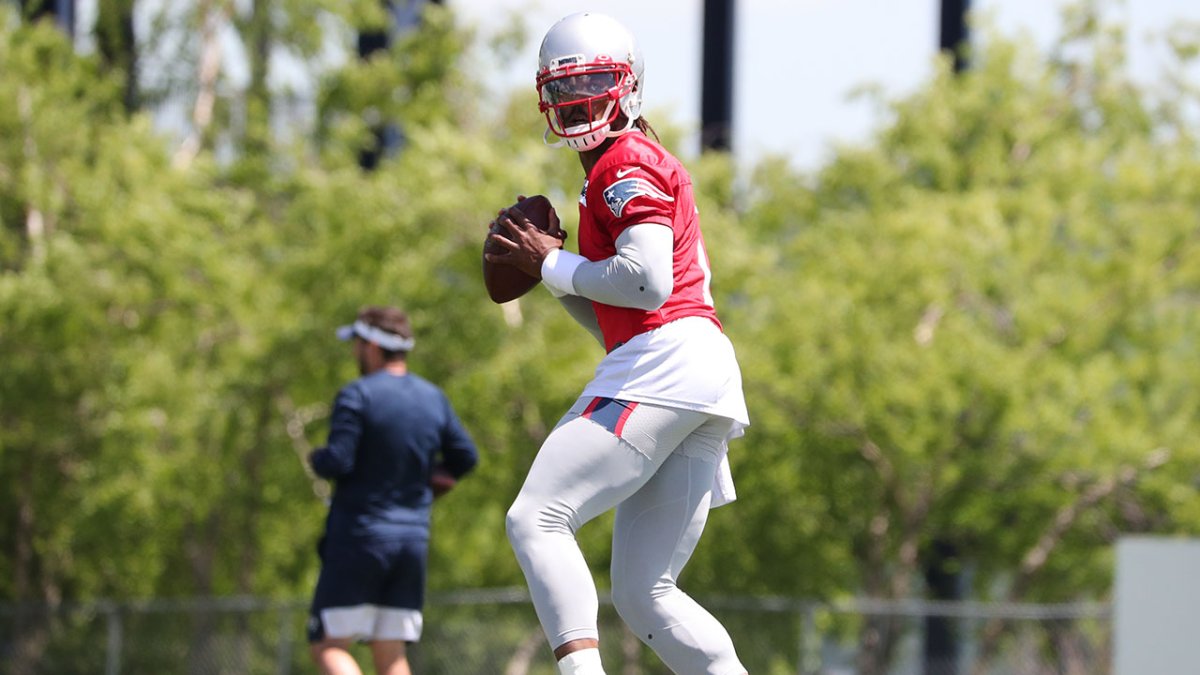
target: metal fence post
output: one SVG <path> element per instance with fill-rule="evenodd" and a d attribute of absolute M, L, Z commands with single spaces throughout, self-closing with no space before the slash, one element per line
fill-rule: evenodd
<path fill-rule="evenodd" d="M 281 608 L 280 637 L 280 645 L 278 655 L 278 665 L 277 672 L 281 675 L 289 675 L 290 671 L 292 646 L 291 623 L 292 608 L 286 605 Z"/>
<path fill-rule="evenodd" d="M 809 675 L 817 672 L 819 665 L 819 640 L 817 639 L 814 614 L 814 603 L 804 601 L 801 605 L 797 668 L 798 675 Z"/>
<path fill-rule="evenodd" d="M 114 603 L 104 605 L 104 613 L 106 617 L 107 634 L 106 639 L 106 658 L 105 671 L 106 675 L 119 675 L 121 664 L 121 656 L 123 637 L 123 628 L 120 607 Z"/>

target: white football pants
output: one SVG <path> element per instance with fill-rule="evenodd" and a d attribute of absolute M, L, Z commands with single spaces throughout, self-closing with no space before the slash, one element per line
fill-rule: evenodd
<path fill-rule="evenodd" d="M 727 632 L 715 618 L 675 585 L 677 578 L 694 551 L 708 517 L 712 484 L 732 421 L 694 411 L 586 397 L 578 400 L 544 442 L 507 517 L 507 533 L 526 578 L 539 620 L 553 649 L 574 639 L 597 638 L 598 599 L 592 576 L 573 535 L 581 525 L 616 506 L 611 573 L 613 604 L 624 621 L 675 673 L 725 675 L 745 673 Z"/>

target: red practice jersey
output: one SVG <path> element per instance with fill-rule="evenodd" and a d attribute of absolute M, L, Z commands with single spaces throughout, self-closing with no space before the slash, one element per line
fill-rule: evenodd
<path fill-rule="evenodd" d="M 690 175 L 679 161 L 660 145 L 639 132 L 632 131 L 619 137 L 593 168 L 585 182 L 580 200 L 579 253 L 591 261 L 604 260 L 616 254 L 616 240 L 625 229 L 633 225 L 651 223 L 670 227 L 673 232 L 673 291 L 660 309 L 651 311 L 592 302 L 607 350 L 611 351 L 633 337 L 680 318 L 694 316 L 707 317 L 720 328 L 710 292 L 710 267 L 700 228 Z"/>

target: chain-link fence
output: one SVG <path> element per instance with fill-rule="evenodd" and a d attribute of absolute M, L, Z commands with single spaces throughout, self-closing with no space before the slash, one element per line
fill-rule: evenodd
<path fill-rule="evenodd" d="M 1098 675 L 1110 672 L 1110 612 L 1107 604 L 1034 605 L 860 600 L 832 603 L 783 598 L 710 597 L 701 599 L 728 629 L 748 670 L 756 675 Z M 213 599 L 104 602 L 55 606 L 0 605 L 0 674 L 142 674 L 232 675 L 314 673 L 304 638 L 306 601 L 238 597 Z M 426 606 L 424 638 L 409 651 L 413 669 L 419 675 L 555 675 L 553 660 L 524 589 L 501 589 L 432 594 Z M 623 625 L 609 603 L 603 601 L 600 614 L 603 660 L 612 675 L 656 675 L 669 673 Z M 928 649 L 934 634 L 952 647 L 947 654 Z M 366 647 L 355 647 L 361 664 L 371 663 Z"/>

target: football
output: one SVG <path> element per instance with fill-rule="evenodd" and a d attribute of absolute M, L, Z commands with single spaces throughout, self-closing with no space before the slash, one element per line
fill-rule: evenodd
<path fill-rule="evenodd" d="M 488 262 L 485 257 L 482 263 L 484 283 L 490 298 L 497 304 L 508 302 L 522 296 L 540 283 L 539 279 L 530 276 L 512 265 Z M 508 208 L 518 208 L 536 228 L 549 232 L 551 219 L 550 213 L 553 207 L 548 198 L 541 195 L 534 195 L 520 200 Z M 506 250 L 491 241 L 490 234 L 497 233 L 511 239 L 507 230 L 504 226 L 494 222 L 488 231 L 489 238 L 485 238 L 483 253 L 503 254 Z"/>

